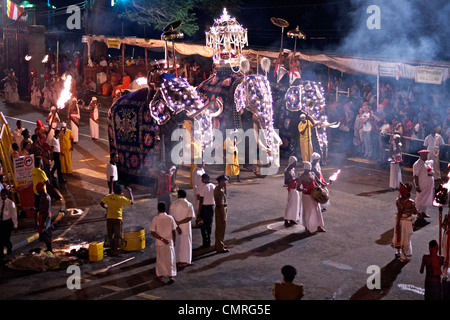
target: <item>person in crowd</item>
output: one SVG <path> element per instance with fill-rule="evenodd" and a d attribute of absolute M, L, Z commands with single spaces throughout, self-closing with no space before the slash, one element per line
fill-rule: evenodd
<path fill-rule="evenodd" d="M 194 199 L 194 209 L 196 212 L 198 218 L 199 212 L 200 211 L 197 211 L 199 207 L 199 201 L 198 197 L 200 188 L 203 184 L 202 179 L 202 175 L 206 173 L 204 167 L 205 163 L 203 159 L 201 159 L 201 162 L 197 163 L 197 166 L 193 169 L 192 174 L 192 184 Z"/>
<path fill-rule="evenodd" d="M 281 268 L 281 272 L 283 276 L 283 283 L 274 283 L 273 288 L 273 295 L 276 300 L 299 300 L 303 298 L 304 294 L 304 287 L 302 283 L 298 285 L 293 283 L 294 280 L 297 273 L 297 270 L 292 265 L 286 265 Z"/>
<path fill-rule="evenodd" d="M 51 198 L 47 191 L 45 184 L 41 180 L 36 186 L 36 190 L 40 196 L 39 201 L 37 221 L 38 225 L 39 241 L 45 243 L 47 251 L 53 253 L 52 242 L 53 239 L 51 222 L 52 224 L 51 203 Z"/>
<path fill-rule="evenodd" d="M 114 87 L 113 90 L 113 97 L 117 96 L 116 95 L 116 90 L 123 90 L 128 89 L 131 82 L 131 78 L 130 77 L 125 70 L 123 73 L 122 82 L 121 84 Z"/>
<path fill-rule="evenodd" d="M 170 214 L 174 219 L 177 225 L 177 230 L 178 234 L 175 243 L 176 263 L 181 267 L 186 267 L 192 265 L 192 233 L 191 220 L 195 218 L 194 207 L 186 198 L 186 191 L 183 189 L 178 189 L 178 199 L 171 204 Z"/>
<path fill-rule="evenodd" d="M 438 182 L 441 180 L 440 157 L 442 153 L 443 145 L 445 144 L 443 139 L 441 135 L 437 133 L 435 126 L 431 130 L 430 134 L 426 136 L 423 144 L 427 149 L 429 151 L 428 156 L 428 160 L 432 160 L 433 162 L 434 176 L 434 180 Z"/>
<path fill-rule="evenodd" d="M 402 175 L 400 166 L 403 160 L 402 151 L 402 146 L 401 139 L 400 135 L 396 134 L 392 136 L 391 142 L 389 148 L 389 152 L 390 174 L 389 187 L 393 190 L 397 190 L 402 182 Z"/>
<path fill-rule="evenodd" d="M 327 232 L 324 228 L 324 223 L 321 209 L 319 203 L 313 198 L 311 194 L 313 189 L 317 186 L 324 186 L 315 175 L 312 171 L 312 166 L 310 162 L 304 161 L 303 163 L 304 167 L 304 171 L 300 177 L 299 176 L 299 180 L 302 186 L 302 201 L 301 199 L 302 207 L 301 215 L 302 219 L 302 224 L 305 228 L 306 234 L 311 234 L 311 229 L 317 228 L 317 232 Z"/>
<path fill-rule="evenodd" d="M 158 202 L 165 202 L 167 211 L 170 212 L 170 208 L 171 204 L 170 194 L 172 190 L 172 176 L 175 174 L 176 168 L 175 166 L 171 166 L 168 170 L 164 164 L 160 164 L 158 169 L 154 169 L 150 170 L 151 174 L 156 177 L 156 191 Z"/>
<path fill-rule="evenodd" d="M 100 203 L 102 208 L 106 209 L 107 227 L 107 235 L 111 250 L 111 256 L 119 255 L 120 246 L 123 236 L 123 207 L 126 205 L 131 205 L 134 203 L 134 199 L 133 194 L 131 188 L 126 187 L 129 193 L 129 198 L 122 195 L 123 190 L 124 186 L 118 183 L 114 188 L 114 193 L 109 194 L 104 197 Z"/>
<path fill-rule="evenodd" d="M 300 149 L 303 161 L 310 161 L 312 153 L 313 153 L 311 129 L 315 127 L 317 125 L 311 121 L 307 119 L 306 115 L 304 113 L 300 115 L 300 121 L 298 126 L 298 130 L 300 135 Z"/>
<path fill-rule="evenodd" d="M 37 134 L 33 134 L 31 138 L 32 139 L 32 143 L 30 148 L 29 153 L 34 155 L 34 157 L 42 157 L 43 150 L 42 149 L 41 142 L 38 135 Z"/>
<path fill-rule="evenodd" d="M 294 156 L 289 156 L 289 163 L 284 172 L 284 186 L 287 187 L 288 193 L 287 203 L 285 208 L 284 219 L 284 226 L 289 227 L 296 224 L 300 219 L 301 198 L 298 190 L 297 189 L 298 185 L 296 172 L 295 170 L 297 163 L 297 158 Z"/>
<path fill-rule="evenodd" d="M 50 184 L 49 180 L 46 173 L 44 172 L 42 159 L 41 157 L 35 157 L 34 162 L 34 168 L 31 173 L 32 177 L 33 186 L 34 198 L 34 205 L 36 213 L 36 217 L 37 216 L 37 212 L 39 208 L 39 205 L 41 196 L 36 188 L 38 184 L 38 183 L 42 182 L 44 185 L 45 190 Z"/>
<path fill-rule="evenodd" d="M 214 201 L 214 195 L 215 185 L 210 182 L 210 176 L 206 173 L 202 175 L 202 185 L 199 189 L 199 210 L 198 208 L 199 215 L 199 219 L 198 223 L 201 228 L 202 241 L 203 240 L 202 248 L 209 248 L 211 244 L 211 235 L 213 220 L 215 199 Z"/>
<path fill-rule="evenodd" d="M 444 263 L 444 257 L 439 255 L 438 256 L 439 246 L 437 240 L 431 240 L 429 243 L 429 254 L 422 257 L 422 261 L 420 269 L 420 274 L 426 273 L 425 282 L 425 291 L 424 300 L 442 300 L 442 285 L 441 281 L 442 271 L 442 267 Z"/>
<path fill-rule="evenodd" d="M 399 258 L 401 262 L 406 262 L 410 260 L 412 253 L 411 235 L 413 234 L 413 225 L 418 213 L 414 201 L 410 197 L 410 193 L 412 189 L 412 184 L 408 183 L 404 184 L 400 182 L 399 187 L 399 195 L 400 195 L 396 201 L 397 211 L 395 219 L 394 233 L 392 241 L 392 245 L 396 250 L 396 257 Z"/>
<path fill-rule="evenodd" d="M 18 225 L 17 212 L 15 204 L 9 197 L 8 199 L 9 192 L 7 188 L 2 188 L 0 192 L 1 199 L 0 220 L 0 260 L 3 260 L 5 255 L 4 252 L 4 248 L 6 247 L 8 255 L 11 254 L 13 245 L 10 239 L 12 231 L 17 232 L 18 230 Z"/>
<path fill-rule="evenodd" d="M 52 105 L 51 110 L 47 117 L 48 128 L 47 137 L 47 142 L 50 144 L 54 136 L 55 131 L 58 127 L 58 123 L 60 122 L 60 118 L 56 107 Z"/>
<path fill-rule="evenodd" d="M 110 154 L 110 160 L 106 166 L 106 172 L 107 182 L 109 190 L 109 194 L 113 193 L 114 188 L 118 183 L 118 172 L 117 165 L 119 158 L 118 160 L 118 155 L 114 152 Z"/>
<path fill-rule="evenodd" d="M 96 141 L 99 137 L 99 119 L 98 102 L 96 97 L 92 97 L 91 101 L 89 105 L 90 117 L 90 132 L 92 140 Z"/>
<path fill-rule="evenodd" d="M 37 82 L 33 84 L 31 88 L 31 98 L 30 103 L 35 109 L 39 109 L 42 96 L 43 96 L 40 88 L 38 83 Z"/>
<path fill-rule="evenodd" d="M 13 159 L 20 157 L 19 145 L 17 143 L 13 142 L 11 147 L 12 149 L 11 154 L 11 158 L 14 163 L 14 161 Z"/>
<path fill-rule="evenodd" d="M 236 176 L 237 182 L 241 182 L 239 175 L 240 171 L 238 159 L 238 150 L 237 143 L 238 145 L 237 137 L 235 136 L 233 137 L 233 141 L 231 141 L 231 137 L 229 135 L 224 142 L 224 147 L 226 154 L 225 175 L 230 176 L 228 177 Z"/>
<path fill-rule="evenodd" d="M 419 158 L 413 165 L 413 176 L 416 192 L 416 196 L 415 201 L 416 207 L 419 212 L 419 218 L 430 218 L 430 216 L 426 213 L 427 207 L 433 205 L 434 195 L 434 178 L 433 161 L 428 159 L 429 150 L 419 150 Z"/>
<path fill-rule="evenodd" d="M 167 214 L 166 206 L 165 202 L 159 202 L 157 207 L 158 209 L 158 215 L 154 217 L 151 223 L 150 229 L 152 236 L 156 238 L 155 246 L 156 250 L 156 264 L 155 271 L 157 280 L 162 281 L 163 276 L 168 276 L 169 278 L 168 284 L 174 284 L 174 278 L 177 274 L 176 263 L 176 257 L 174 245 L 176 238 L 176 232 L 177 226 L 173 217 Z"/>
<path fill-rule="evenodd" d="M 16 128 L 11 132 L 13 140 L 13 141 L 19 145 L 20 148 L 21 144 L 21 143 L 24 137 L 23 137 L 22 133 L 25 129 L 23 126 L 22 122 L 21 120 L 17 120 L 16 124 Z"/>
<path fill-rule="evenodd" d="M 225 235 L 227 218 L 227 212 L 226 185 L 229 181 L 229 177 L 225 175 L 221 175 L 216 179 L 218 183 L 214 190 L 215 214 L 215 226 L 216 224 L 215 233 L 215 248 L 217 253 L 225 253 L 230 251 L 224 243 L 224 239 Z"/>
<path fill-rule="evenodd" d="M 78 135 L 80 123 L 80 112 L 78 104 L 76 98 L 72 98 L 67 111 L 67 122 L 68 124 L 69 122 L 73 137 L 73 142 L 74 144 L 78 143 L 79 139 L 79 133 Z"/>
<path fill-rule="evenodd" d="M 354 125 L 354 136 L 353 143 L 356 151 L 356 155 L 361 156 L 363 155 L 364 148 L 363 141 L 364 143 L 363 132 L 363 128 L 362 117 L 364 112 L 362 107 L 358 109 L 358 113 L 355 118 Z"/>
<path fill-rule="evenodd" d="M 54 162 L 53 168 L 52 168 L 50 173 L 52 178 L 53 177 L 54 177 L 55 170 L 57 173 L 57 177 L 59 184 L 65 183 L 67 181 L 63 178 L 61 164 L 60 151 L 61 153 L 60 145 L 60 141 L 59 139 L 60 135 L 60 131 L 58 128 L 56 131 L 55 129 L 55 134 L 50 144 L 51 148 L 51 151 L 52 159 Z"/>
<path fill-rule="evenodd" d="M 72 154 L 74 141 L 74 137 L 71 130 L 67 128 L 66 122 L 61 123 L 60 139 L 59 137 L 60 145 L 61 170 L 62 173 L 67 174 L 72 174 Z"/>
<path fill-rule="evenodd" d="M 22 146 L 23 149 L 22 150 L 20 153 L 20 156 L 26 156 L 30 154 L 30 149 L 32 144 L 27 140 L 25 141 L 23 141 Z"/>
<path fill-rule="evenodd" d="M 32 143 L 30 132 L 28 129 L 24 129 L 22 132 L 23 140 L 22 138 L 20 145 L 19 143 L 20 151 L 23 152 L 24 150 L 24 143 L 27 142 L 30 144 Z"/>
<path fill-rule="evenodd" d="M 373 156 L 373 148 L 371 134 L 372 136 L 372 116 L 373 112 L 370 111 L 368 103 L 364 103 L 362 109 L 363 107 L 363 114 L 361 118 L 361 121 L 363 125 L 363 139 L 364 153 L 363 157 L 368 158 L 372 158 Z"/>

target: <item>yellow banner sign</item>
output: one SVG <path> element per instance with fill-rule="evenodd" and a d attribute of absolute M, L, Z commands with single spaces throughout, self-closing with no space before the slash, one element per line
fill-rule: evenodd
<path fill-rule="evenodd" d="M 417 67 L 416 70 L 416 77 L 415 81 L 419 83 L 438 84 L 439 86 L 442 82 L 443 76 L 443 69 L 425 68 Z"/>
<path fill-rule="evenodd" d="M 121 43 L 120 44 L 120 39 L 116 38 L 108 38 L 107 40 L 107 44 L 108 48 L 119 49 L 120 49 Z"/>

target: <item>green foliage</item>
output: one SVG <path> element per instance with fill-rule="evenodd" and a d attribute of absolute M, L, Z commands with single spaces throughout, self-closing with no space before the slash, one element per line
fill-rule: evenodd
<path fill-rule="evenodd" d="M 120 14 L 119 18 L 124 18 L 142 25 L 146 25 L 151 27 L 156 30 L 161 31 L 170 23 L 179 20 L 183 21 L 182 25 L 176 29 L 191 37 L 199 28 L 197 24 L 197 19 L 195 13 L 192 12 L 195 7 L 201 0 L 131 0 L 126 4 L 124 13 Z"/>

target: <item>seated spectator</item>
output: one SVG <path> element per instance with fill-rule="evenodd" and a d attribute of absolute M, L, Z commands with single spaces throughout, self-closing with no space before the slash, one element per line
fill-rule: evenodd
<path fill-rule="evenodd" d="M 113 88 L 113 97 L 115 97 L 116 93 L 115 94 L 116 90 L 121 90 L 128 89 L 131 82 L 131 78 L 130 77 L 127 73 L 128 72 L 124 71 L 121 85 L 118 85 Z"/>

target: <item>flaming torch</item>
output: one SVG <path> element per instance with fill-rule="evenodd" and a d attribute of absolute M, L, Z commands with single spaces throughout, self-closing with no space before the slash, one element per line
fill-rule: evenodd
<path fill-rule="evenodd" d="M 341 171 L 340 168 L 339 170 L 332 174 L 329 178 L 329 182 L 332 183 L 332 182 L 336 181 L 337 178 Z"/>
<path fill-rule="evenodd" d="M 72 77 L 69 75 L 68 75 L 65 80 L 64 83 L 64 89 L 63 89 L 59 98 L 57 102 L 57 108 L 61 110 L 62 109 L 65 107 L 65 103 L 70 100 L 71 96 L 72 98 L 72 94 L 70 91 L 72 81 Z"/>

